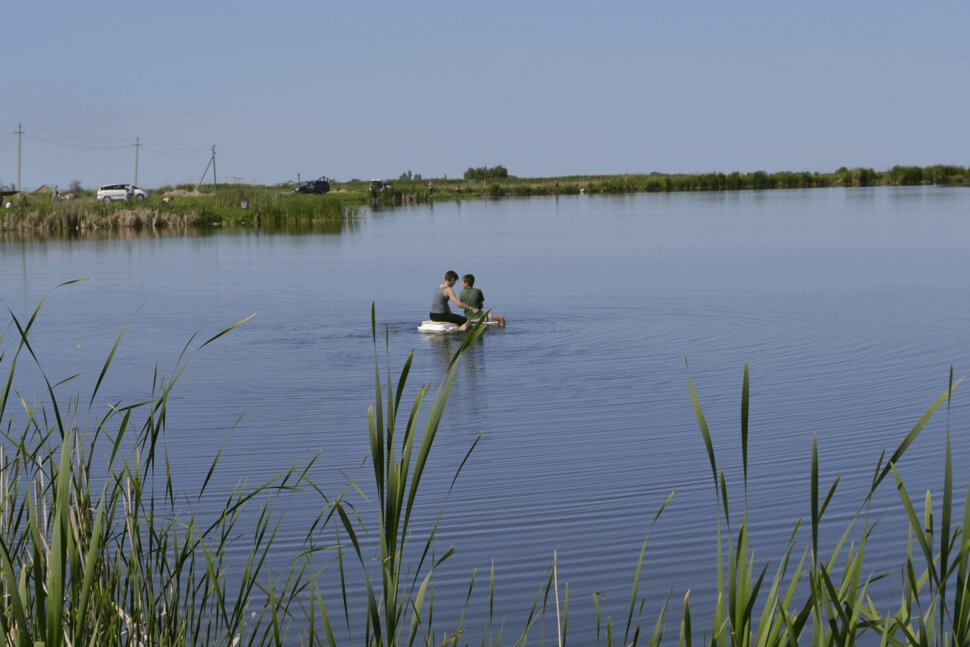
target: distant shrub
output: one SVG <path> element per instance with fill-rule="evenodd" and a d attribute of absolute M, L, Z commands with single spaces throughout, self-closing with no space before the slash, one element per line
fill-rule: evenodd
<path fill-rule="evenodd" d="M 856 168 L 851 171 L 851 186 L 858 187 L 866 187 L 876 184 L 877 176 L 876 172 L 870 168 Z"/>
<path fill-rule="evenodd" d="M 922 168 L 913 166 L 901 166 L 897 165 L 887 172 L 887 184 L 894 185 L 900 186 L 905 185 L 918 185 L 923 183 L 924 175 Z"/>
<path fill-rule="evenodd" d="M 494 167 L 488 167 L 484 166 L 475 168 L 471 166 L 464 174 L 464 179 L 469 180 L 503 179 L 508 177 L 508 170 L 502 165 L 498 165 Z"/>

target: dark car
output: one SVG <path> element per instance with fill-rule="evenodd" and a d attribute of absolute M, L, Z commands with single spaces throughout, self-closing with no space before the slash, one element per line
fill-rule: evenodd
<path fill-rule="evenodd" d="M 306 181 L 302 182 L 291 189 L 291 192 L 296 193 L 301 193 L 324 194 L 328 193 L 330 189 L 330 180 L 324 176 L 315 180 Z"/>

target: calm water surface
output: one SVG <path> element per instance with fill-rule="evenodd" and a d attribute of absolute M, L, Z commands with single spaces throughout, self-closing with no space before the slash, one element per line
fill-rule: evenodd
<path fill-rule="evenodd" d="M 294 236 L 236 233 L 124 240 L 0 242 L 0 299 L 23 318 L 55 284 L 83 276 L 90 281 L 56 290 L 45 304 L 32 339 L 51 382 L 81 372 L 64 393 L 89 393 L 122 325 L 130 325 L 103 391 L 106 400 L 133 402 L 149 393 L 154 366 L 168 373 L 185 343 L 198 330 L 202 339 L 256 311 L 255 319 L 197 355 L 178 388 L 165 439 L 180 481 L 190 493 L 220 447 L 224 447 L 214 492 L 225 494 L 243 477 L 255 483 L 319 454 L 312 476 L 330 493 L 337 493 L 348 475 L 366 483 L 367 409 L 374 397 L 370 304 L 390 336 L 390 363 L 395 374 L 409 351 L 415 354 L 411 383 L 437 385 L 458 341 L 415 332 L 446 269 L 475 273 L 489 305 L 509 319 L 507 330 L 490 330 L 465 355 L 435 450 L 418 523 L 426 527 L 439 511 L 455 470 L 476 438 L 483 434 L 447 503 L 438 547 L 455 546 L 458 552 L 436 579 L 440 601 L 463 600 L 471 570 L 496 568 L 497 616 L 506 618 L 505 636 L 517 635 L 557 550 L 561 578 L 570 582 L 571 637 L 594 636 L 593 594 L 603 595 L 604 615 L 624 616 L 640 546 L 656 511 L 673 490 L 673 500 L 652 531 L 641 591 L 648 594 L 647 615 L 652 618 L 668 594 L 675 609 L 689 588 L 699 627 L 713 587 L 715 505 L 706 453 L 692 412 L 686 380 L 693 378 L 738 506 L 741 500 L 739 405 L 744 362 L 751 368 L 751 440 L 748 502 L 758 557 L 775 565 L 798 518 L 807 515 L 811 439 L 817 437 L 824 481 L 844 479 L 830 513 L 829 542 L 861 502 L 881 451 L 891 451 L 945 387 L 950 365 L 962 376 L 970 361 L 970 190 L 954 188 L 903 188 L 549 198 L 470 202 L 371 213 L 339 234 Z M 910 492 L 940 491 L 947 417 L 937 416 L 905 459 L 903 470 Z M 882 527 L 870 554 L 873 570 L 899 564 L 905 537 L 894 492 L 887 488 L 874 511 Z M 970 478 L 968 393 L 958 390 L 949 419 L 961 492 Z M 309 520 L 323 507 L 319 497 L 290 499 L 278 560 L 299 549 Z M 479 630 L 486 612 L 481 602 L 468 613 L 468 632 Z M 16 336 L 7 326 L 3 344 Z"/>

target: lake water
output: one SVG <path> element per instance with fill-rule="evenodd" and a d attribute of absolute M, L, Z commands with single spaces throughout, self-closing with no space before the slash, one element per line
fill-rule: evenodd
<path fill-rule="evenodd" d="M 129 326 L 103 390 L 104 401 L 135 402 L 149 393 L 155 365 L 168 374 L 193 332 L 204 339 L 256 311 L 254 319 L 196 355 L 176 390 L 165 439 L 180 481 L 191 491 L 220 447 L 224 448 L 213 491 L 226 493 L 243 477 L 254 483 L 319 454 L 311 475 L 329 493 L 337 493 L 349 475 L 368 485 L 366 411 L 374 396 L 370 304 L 375 303 L 380 330 L 389 332 L 392 374 L 414 350 L 411 386 L 437 385 L 459 340 L 416 332 L 445 270 L 474 273 L 490 307 L 509 319 L 506 330 L 489 330 L 465 355 L 432 456 L 418 526 L 434 521 L 457 466 L 477 437 L 484 433 L 447 502 L 438 545 L 458 550 L 436 579 L 441 617 L 452 617 L 451 602 L 463 601 L 472 569 L 496 572 L 497 617 L 506 619 L 505 636 L 517 636 L 557 551 L 560 581 L 570 585 L 570 637 L 594 636 L 593 594 L 601 594 L 604 615 L 625 616 L 638 553 L 651 520 L 671 491 L 675 496 L 651 532 L 641 590 L 648 595 L 647 618 L 671 595 L 670 635 L 678 630 L 680 600 L 690 588 L 696 626 L 706 626 L 715 576 L 713 561 L 717 510 L 706 453 L 691 406 L 687 377 L 693 378 L 737 506 L 741 502 L 740 399 L 743 366 L 751 366 L 751 412 L 748 504 L 757 556 L 775 567 L 797 519 L 807 515 L 812 438 L 817 437 L 824 485 L 840 474 L 843 482 L 829 512 L 826 540 L 832 542 L 861 502 L 881 451 L 891 452 L 946 385 L 951 364 L 960 377 L 970 365 L 970 189 L 920 187 L 901 188 L 563 197 L 451 203 L 366 213 L 339 233 L 300 235 L 218 232 L 209 235 L 0 242 L 0 299 L 19 317 L 26 318 L 44 294 L 63 281 L 85 277 L 89 281 L 55 290 L 44 306 L 31 339 L 51 382 L 81 373 L 58 392 L 88 394 L 119 331 Z M 947 422 L 953 431 L 958 493 L 970 481 L 970 399 L 965 385 L 957 390 L 949 416 L 941 409 L 901 465 L 910 493 L 940 492 Z M 902 561 L 905 534 L 894 489 L 888 482 L 872 511 L 882 525 L 869 556 L 872 569 L 894 568 Z M 323 506 L 318 496 L 289 500 L 278 560 L 299 549 L 309 521 Z M 481 630 L 486 609 L 478 602 L 466 616 L 469 635 Z M 13 326 L 4 327 L 4 347 L 16 337 Z M 803 533 L 796 554 L 809 545 Z"/>

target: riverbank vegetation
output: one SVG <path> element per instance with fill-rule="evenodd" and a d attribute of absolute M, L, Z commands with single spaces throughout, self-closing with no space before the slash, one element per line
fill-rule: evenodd
<path fill-rule="evenodd" d="M 970 186 L 970 168 L 957 166 L 941 165 L 927 167 L 909 166 L 896 166 L 881 172 L 870 168 L 841 168 L 833 172 L 751 172 L 675 174 L 657 173 L 592 176 L 570 176 L 547 178 L 521 178 L 509 176 L 506 168 L 500 165 L 495 167 L 469 168 L 464 179 L 432 179 L 433 191 L 429 193 L 427 180 L 420 182 L 396 181 L 391 189 L 371 196 L 375 205 L 393 205 L 442 200 L 457 200 L 480 197 L 490 198 L 590 194 L 663 193 L 693 191 L 727 191 L 892 186 L 945 185 Z"/>
<path fill-rule="evenodd" d="M 411 517 L 433 464 L 431 454 L 462 353 L 483 331 L 476 328 L 457 351 L 426 412 L 429 387 L 409 388 L 410 355 L 395 378 L 379 358 L 390 356 L 389 332 L 381 337 L 372 308 L 374 395 L 361 445 L 369 445 L 368 482 L 349 482 L 341 492 L 322 493 L 310 477 L 313 458 L 256 485 L 241 476 L 238 487 L 223 495 L 208 491 L 219 462 L 217 451 L 195 492 L 182 492 L 165 441 L 169 407 L 175 402 L 180 377 L 199 353 L 247 320 L 187 346 L 169 375 L 157 368 L 150 398 L 104 404 L 98 392 L 123 341 L 124 329 L 114 342 L 89 396 L 58 397 L 72 378 L 51 383 L 29 338 L 44 301 L 26 319 L 11 315 L 12 342 L 0 341 L 0 421 L 0 632 L 4 645 L 385 645 L 570 644 L 570 610 L 587 602 L 595 607 L 597 645 L 970 645 L 970 496 L 961 512 L 949 436 L 940 464 L 939 489 L 914 499 L 897 468 L 935 413 L 948 410 L 957 383 L 951 370 L 948 385 L 891 453 L 884 452 L 875 466 L 867 493 L 850 519 L 830 519 L 826 513 L 841 480 L 823 481 L 817 445 L 806 459 L 809 488 L 803 495 L 810 517 L 792 520 L 791 540 L 783 554 L 764 556 L 751 544 L 747 509 L 749 381 L 747 366 L 741 379 L 739 460 L 715 449 L 698 393 L 689 377 L 686 385 L 710 467 L 711 493 L 723 514 L 717 519 L 716 568 L 709 576 L 717 595 L 713 609 L 692 607 L 689 591 L 679 600 L 647 600 L 640 590 L 650 571 L 647 539 L 630 569 L 630 597 L 621 615 L 601 617 L 598 597 L 589 602 L 569 598 L 568 570 L 554 558 L 520 627 L 491 616 L 495 600 L 494 567 L 484 583 L 471 576 L 465 597 L 435 597 L 435 578 L 455 549 L 440 550 L 434 543 L 444 507 L 432 523 L 414 524 Z M 910 529 L 892 568 L 875 570 L 865 559 L 881 511 L 870 509 L 877 489 L 892 488 Z M 319 513 L 315 519 L 284 519 L 287 524 L 306 524 L 306 545 L 287 570 L 270 569 L 287 497 L 301 492 L 319 497 Z M 25 364 L 40 373 L 39 390 L 27 391 L 16 379 Z M 203 519 L 193 508 L 206 498 L 221 497 L 217 512 Z M 678 503 L 672 494 L 656 511 L 649 532 L 661 532 L 664 510 Z M 460 486 L 460 468 L 475 457 L 473 443 L 449 483 Z M 888 581 L 896 595 L 879 595 L 875 583 Z M 730 483 L 743 483 L 741 495 L 728 493 Z M 485 609 L 483 617 L 472 617 L 472 608 Z M 484 606 L 469 604 L 484 596 Z"/>
<path fill-rule="evenodd" d="M 295 232 L 317 231 L 338 233 L 346 222 L 357 217 L 364 198 L 346 193 L 321 196 L 291 193 L 286 189 L 253 185 L 225 184 L 198 190 L 194 187 L 164 187 L 152 192 L 148 198 L 122 202 L 98 202 L 93 192 L 73 194 L 71 199 L 55 199 L 51 194 L 35 194 L 16 196 L 9 200 L 11 207 L 0 211 L 0 231 L 40 232 L 81 236 L 99 232 L 118 232 L 123 230 L 180 232 L 218 227 Z"/>
<path fill-rule="evenodd" d="M 331 192 L 325 195 L 295 194 L 290 191 L 293 185 L 266 186 L 241 184 L 208 185 L 201 190 L 191 185 L 158 188 L 147 199 L 105 204 L 96 201 L 94 191 L 72 191 L 70 200 L 47 193 L 23 194 L 6 197 L 9 208 L 0 209 L 0 231 L 86 235 L 94 232 L 131 230 L 176 231 L 222 227 L 298 232 L 320 230 L 340 231 L 341 223 L 356 217 L 363 205 L 377 208 L 466 199 L 589 194 L 660 193 L 691 191 L 727 191 L 925 185 L 970 186 L 970 169 L 958 166 L 895 166 L 883 172 L 867 168 L 842 168 L 830 173 L 808 172 L 774 172 L 670 174 L 660 173 L 540 178 L 520 178 L 509 175 L 506 166 L 468 168 L 463 179 L 427 178 L 408 172 L 395 181 L 369 180 L 331 181 Z"/>

